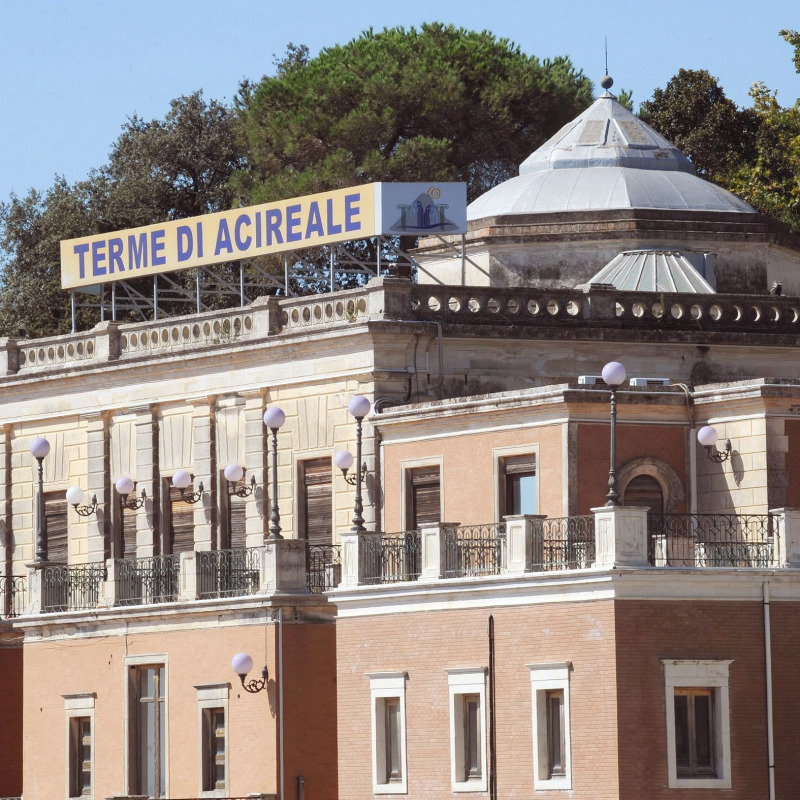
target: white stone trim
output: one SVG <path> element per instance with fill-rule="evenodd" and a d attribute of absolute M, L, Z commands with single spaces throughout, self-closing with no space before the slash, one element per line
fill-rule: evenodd
<path fill-rule="evenodd" d="M 198 798 L 227 798 L 229 794 L 230 779 L 229 760 L 230 743 L 229 738 L 229 697 L 231 686 L 228 682 L 216 684 L 195 685 L 198 707 L 199 775 Z M 226 785 L 223 789 L 203 790 L 203 752 L 205 744 L 203 737 L 203 720 L 204 710 L 213 708 L 222 708 L 224 713 L 225 731 L 225 775 Z"/>
<path fill-rule="evenodd" d="M 453 792 L 486 792 L 488 788 L 488 744 L 486 701 L 486 667 L 468 667 L 462 668 L 446 669 L 448 680 L 450 721 L 451 788 Z M 461 697 L 475 694 L 480 696 L 481 773 L 481 779 L 468 781 L 459 780 L 464 771 L 464 724 Z"/>
<path fill-rule="evenodd" d="M 169 766 L 170 758 L 169 735 L 170 728 L 169 721 L 169 653 L 155 653 L 153 654 L 127 655 L 123 657 L 122 665 L 123 671 L 123 712 L 122 716 L 123 728 L 123 784 L 126 794 L 131 794 L 130 779 L 130 743 L 131 729 L 130 706 L 131 702 L 130 693 L 130 667 L 156 665 L 164 665 L 164 707 L 167 718 L 165 726 L 165 762 L 162 766 L 164 772 L 165 786 L 165 795 L 169 797 Z"/>
<path fill-rule="evenodd" d="M 408 794 L 406 711 L 405 692 L 407 672 L 383 672 L 366 674 L 370 681 L 371 725 L 372 732 L 371 739 L 373 787 L 374 794 Z M 385 773 L 385 754 L 384 739 L 385 721 L 383 715 L 383 700 L 389 698 L 398 698 L 400 706 L 400 737 L 402 778 L 400 782 L 387 783 L 379 781 L 379 776 Z"/>
<path fill-rule="evenodd" d="M 538 791 L 565 790 L 572 790 L 572 774 L 569 675 L 573 665 L 569 662 L 526 664 L 530 672 L 532 703 L 533 756 L 534 789 Z M 558 777 L 547 777 L 547 744 L 546 693 L 557 689 L 564 693 L 564 709 L 565 775 Z"/>
<path fill-rule="evenodd" d="M 70 791 L 70 772 L 72 761 L 70 750 L 72 719 L 88 717 L 90 721 L 91 731 L 91 785 L 92 791 L 90 795 L 81 795 L 93 799 L 95 790 L 95 762 L 96 751 L 95 709 L 96 693 L 91 692 L 62 695 L 66 714 L 66 747 L 65 776 L 65 797 L 73 797 Z"/>
<path fill-rule="evenodd" d="M 505 458 L 526 455 L 533 455 L 535 459 L 536 493 L 536 510 L 531 513 L 538 514 L 540 506 L 540 444 L 534 443 L 492 448 L 494 497 L 494 520 L 500 522 L 504 515 L 510 513 L 501 509 L 501 498 L 505 493 L 504 481 L 506 474 L 502 463 Z"/>
<path fill-rule="evenodd" d="M 446 518 L 445 503 L 444 456 L 440 455 L 424 458 L 406 459 L 400 460 L 400 485 L 401 517 L 401 530 L 410 530 L 410 521 L 407 517 L 410 503 L 410 497 L 409 493 L 411 484 L 407 476 L 410 470 L 428 467 L 439 466 L 440 517 Z"/>
<path fill-rule="evenodd" d="M 731 789 L 731 766 L 729 687 L 729 670 L 732 660 L 683 660 L 661 659 L 664 671 L 665 689 L 668 787 L 694 789 Z M 715 735 L 717 778 L 681 778 L 677 777 L 674 701 L 674 689 L 683 688 L 711 688 L 715 690 L 714 697 Z"/>

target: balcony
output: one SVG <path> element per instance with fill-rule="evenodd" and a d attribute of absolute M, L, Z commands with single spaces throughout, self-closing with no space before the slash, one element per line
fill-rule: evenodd
<path fill-rule="evenodd" d="M 423 581 L 615 568 L 766 569 L 800 567 L 800 510 L 783 509 L 762 515 L 712 514 L 680 514 L 654 515 L 641 508 L 603 507 L 588 515 L 554 518 L 525 515 L 506 517 L 502 523 L 466 526 L 446 523 L 394 534 L 348 533 L 343 535 L 342 587 L 388 584 L 404 581 Z"/>
<path fill-rule="evenodd" d="M 27 580 L 25 576 L 3 575 L 0 578 L 0 620 L 12 619 L 19 616 L 24 610 L 26 597 Z"/>

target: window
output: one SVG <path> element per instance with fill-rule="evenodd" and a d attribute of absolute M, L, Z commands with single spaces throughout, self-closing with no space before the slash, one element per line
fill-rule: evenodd
<path fill-rule="evenodd" d="M 538 514 L 538 495 L 535 454 L 522 454 L 524 455 L 502 457 L 502 464 L 505 494 L 504 503 L 505 509 L 502 516 L 526 514 L 533 515 Z"/>
<path fill-rule="evenodd" d="M 72 717 L 70 723 L 70 797 L 92 796 L 92 742 L 91 721 L 90 717 Z"/>
<path fill-rule="evenodd" d="M 44 509 L 47 535 L 48 561 L 58 564 L 68 564 L 68 513 L 67 502 L 63 492 L 44 492 Z"/>
<path fill-rule="evenodd" d="M 167 521 L 167 540 L 165 544 L 165 553 L 177 554 L 194 550 L 194 505 L 186 502 L 182 499 L 180 490 L 172 485 L 170 479 L 166 483 L 166 495 L 168 499 L 166 512 Z M 187 496 L 195 490 L 193 482 L 183 491 Z"/>
<path fill-rule="evenodd" d="M 222 494 L 222 518 L 224 522 L 224 528 L 219 546 L 220 549 L 244 549 L 247 545 L 246 527 L 247 497 L 240 497 L 234 492 L 238 489 L 249 489 L 247 472 L 237 484 L 230 484 L 224 476 L 224 471 L 220 471 L 218 486 L 224 487 Z"/>
<path fill-rule="evenodd" d="M 227 726 L 230 683 L 196 686 L 199 712 L 200 754 L 200 793 L 202 797 L 228 797 L 228 731 Z"/>
<path fill-rule="evenodd" d="M 116 507 L 116 523 L 115 528 L 117 544 L 115 554 L 116 558 L 136 559 L 137 551 L 137 510 L 126 507 L 119 493 L 114 491 Z"/>
<path fill-rule="evenodd" d="M 94 759 L 93 744 L 93 734 L 95 693 L 64 695 L 67 718 L 67 774 L 68 798 L 92 797 L 93 793 L 93 763 Z"/>
<path fill-rule="evenodd" d="M 730 788 L 730 737 L 728 680 L 731 661 L 711 660 L 662 660 L 665 678 L 668 784 L 670 788 Z"/>
<path fill-rule="evenodd" d="M 299 463 L 301 488 L 300 498 L 301 508 L 301 535 L 310 545 L 330 545 L 332 541 L 332 464 L 330 458 L 319 458 L 303 461 Z"/>
<path fill-rule="evenodd" d="M 534 786 L 536 790 L 557 789 L 571 789 L 570 733 L 569 722 L 569 674 L 572 666 L 568 663 L 529 665 L 532 694 L 534 761 Z"/>
<path fill-rule="evenodd" d="M 405 717 L 405 673 L 392 672 L 369 674 L 372 711 L 372 736 L 373 792 L 380 794 L 394 794 L 407 793 Z"/>
<path fill-rule="evenodd" d="M 476 668 L 447 669 L 450 701 L 451 780 L 453 792 L 484 792 L 488 789 L 486 761 L 485 667 Z"/>
<path fill-rule="evenodd" d="M 130 667 L 128 692 L 129 704 L 129 729 L 128 734 L 129 760 L 128 764 L 129 794 L 139 794 L 162 799 L 166 794 L 166 669 L 164 664 L 141 664 Z"/>
<path fill-rule="evenodd" d="M 412 469 L 408 471 L 408 483 L 409 489 L 408 496 L 407 529 L 414 530 L 424 526 L 438 524 L 442 519 L 441 510 L 440 467 L 437 465 Z"/>

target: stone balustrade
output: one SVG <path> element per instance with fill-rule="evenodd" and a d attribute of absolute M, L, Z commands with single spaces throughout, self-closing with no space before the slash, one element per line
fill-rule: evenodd
<path fill-rule="evenodd" d="M 635 331 L 733 333 L 800 334 L 800 299 L 778 296 L 711 295 L 622 292 L 606 288 L 549 290 L 525 287 L 498 288 L 420 285 L 404 280 L 382 277 L 373 280 L 363 288 L 313 296 L 285 298 L 261 297 L 244 307 L 140 323 L 101 322 L 90 331 L 34 340 L 0 338 L 0 376 L 24 375 L 147 357 L 151 358 L 218 347 L 377 320 L 426 321 L 461 325 L 542 327 L 607 328 Z"/>

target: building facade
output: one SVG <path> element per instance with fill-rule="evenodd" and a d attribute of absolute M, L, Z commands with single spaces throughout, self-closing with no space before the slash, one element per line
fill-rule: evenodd
<path fill-rule="evenodd" d="M 361 288 L 311 297 L 263 298 L 241 308 L 136 324 L 101 323 L 90 331 L 46 339 L 0 341 L 2 578 L 0 795 L 26 797 L 270 798 L 312 800 L 400 797 L 791 798 L 800 779 L 793 679 L 800 598 L 800 379 L 796 363 L 800 299 L 768 292 L 772 279 L 799 289 L 796 239 L 784 231 L 753 235 L 765 223 L 748 206 L 697 178 L 672 148 L 607 96 L 536 154 L 512 187 L 502 185 L 475 202 L 464 256 L 444 260 L 447 237 L 421 245 L 419 282 L 380 276 Z M 711 290 L 670 291 L 676 261 L 642 258 L 642 280 L 633 286 L 591 279 L 609 260 L 629 248 L 679 250 Z M 616 505 L 606 506 L 611 462 L 609 392 L 600 372 L 609 361 L 624 362 L 629 378 L 615 391 Z M 607 181 L 643 190 L 590 202 L 592 186 Z M 335 453 L 360 446 L 361 458 L 346 475 L 335 467 Z M 236 653 L 249 653 L 253 668 L 240 680 L 229 665 Z M 355 394 L 371 401 L 362 426 L 347 409 Z M 720 440 L 706 449 L 696 435 L 712 425 Z M 264 426 L 264 413 L 282 408 L 285 424 Z M 85 496 L 71 504 L 64 493 L 77 485 Z M 747 271 L 756 246 L 762 263 Z"/>

